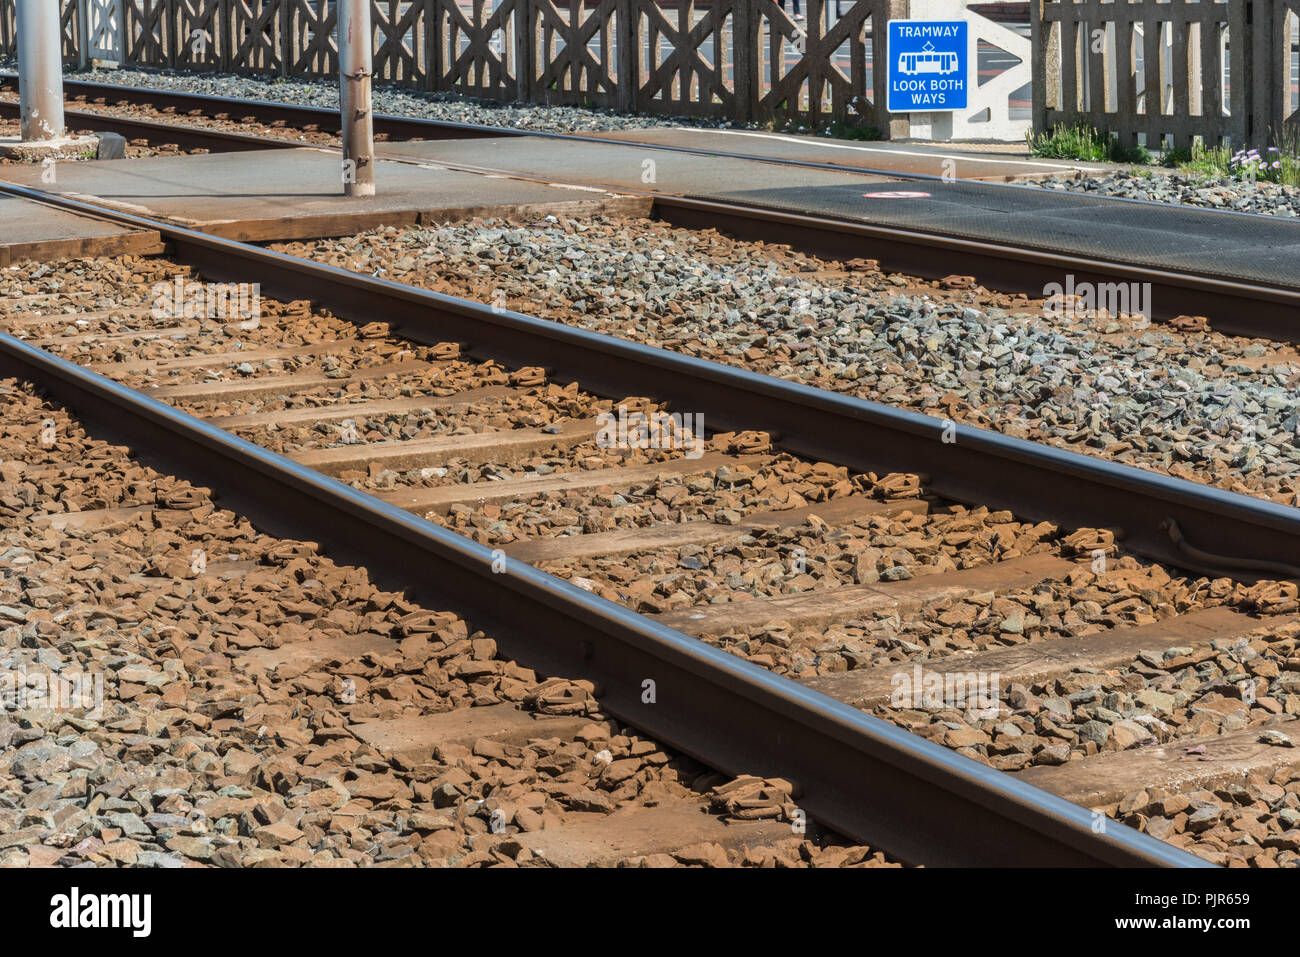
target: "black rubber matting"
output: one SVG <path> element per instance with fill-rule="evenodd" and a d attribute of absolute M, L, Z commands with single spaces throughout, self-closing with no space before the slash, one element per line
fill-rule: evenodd
<path fill-rule="evenodd" d="M 958 181 L 851 184 L 830 187 L 735 190 L 697 198 L 743 202 L 783 211 L 828 216 L 996 243 L 1009 243 L 1047 251 L 1289 287 L 1300 287 L 1300 222 L 1287 218 L 1229 213 L 1197 208 L 1132 202 L 1030 187 L 1011 187 Z M 864 198 L 864 193 L 919 192 L 931 194 L 924 198 Z"/>

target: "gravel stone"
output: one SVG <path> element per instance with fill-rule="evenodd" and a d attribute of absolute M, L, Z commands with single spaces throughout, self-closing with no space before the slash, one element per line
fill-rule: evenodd
<path fill-rule="evenodd" d="M 733 241 L 714 232 L 676 230 L 658 223 L 595 219 L 577 224 L 550 216 L 528 225 L 483 219 L 431 228 L 382 228 L 355 237 L 274 245 L 277 250 L 369 274 L 381 269 L 392 279 L 514 308 L 550 319 L 945 418 L 1092 454 L 1292 505 L 1300 503 L 1300 356 L 1279 343 L 1220 335 L 1192 322 L 1154 325 L 1139 316 L 1048 316 L 1037 301 L 990 292 L 952 277 L 937 284 L 882 274 L 871 260 L 845 264 L 818 261 L 778 246 Z"/>
<path fill-rule="evenodd" d="M 1120 198 L 1191 206 L 1289 218 L 1300 216 L 1300 188 L 1259 180 L 1253 184 L 1231 178 L 1214 178 L 1156 169 L 1152 170 L 1119 170 L 1105 175 L 1045 179 L 1033 184 L 1042 188 Z"/>
<path fill-rule="evenodd" d="M 461 123 L 565 133 L 586 133 L 677 126 L 722 127 L 736 125 L 728 122 L 688 116 L 644 116 L 567 106 L 549 106 L 476 99 L 449 93 L 431 94 L 402 88 L 376 85 L 373 94 L 375 112 Z M 90 82 L 135 86 L 252 100 L 261 100 L 338 109 L 338 81 L 246 76 L 213 73 L 193 74 L 125 69 L 94 69 L 87 71 L 64 71 L 70 79 L 83 79 Z M 17 67 L 12 58 L 0 58 L 0 66 L 11 70 Z"/>

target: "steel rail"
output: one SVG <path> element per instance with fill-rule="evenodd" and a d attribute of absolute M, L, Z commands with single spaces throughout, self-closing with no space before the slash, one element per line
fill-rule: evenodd
<path fill-rule="evenodd" d="M 1248 567 L 1251 560 L 1290 566 L 1300 552 L 1300 509 L 907 410 L 820 389 L 758 373 L 330 266 L 28 187 L 0 183 L 0 191 L 159 233 L 178 257 L 214 280 L 259 282 L 268 294 L 316 301 L 342 317 L 365 324 L 378 316 L 398 327 L 404 337 L 424 343 L 458 340 L 478 355 L 517 365 L 543 365 L 556 377 L 575 379 L 594 392 L 611 396 L 647 395 L 669 402 L 675 409 L 706 413 L 713 428 L 766 429 L 790 452 L 866 471 L 922 473 L 934 492 L 961 502 L 1012 509 L 1023 518 L 1075 527 L 1112 528 L 1128 551 L 1189 570 L 1252 581 L 1267 577 Z M 1198 550 L 1226 557 L 1222 566 L 1199 566 L 1170 539 L 1165 523 L 1173 520 Z M 1249 560 L 1233 566 L 1232 557 Z"/>
<path fill-rule="evenodd" d="M 1063 274 L 1073 274 L 1077 283 L 1150 282 L 1153 319 L 1161 320 L 1183 315 L 1211 316 L 1215 332 L 1300 343 L 1300 286 L 1277 286 L 1059 252 L 1032 246 L 1018 246 L 902 227 L 883 226 L 785 210 L 663 194 L 649 194 L 654 198 L 653 215 L 670 225 L 690 229 L 717 229 L 745 240 L 780 243 L 821 258 L 839 260 L 865 257 L 878 260 L 882 269 L 935 279 L 959 272 L 976 276 L 984 286 L 1005 293 L 1024 293 L 1039 299 L 1046 283 L 1059 282 Z"/>
<path fill-rule="evenodd" d="M 751 154 L 694 147 L 612 139 L 579 133 L 548 131 L 376 113 L 374 119 L 376 134 L 384 133 L 399 139 L 439 140 L 521 136 L 606 145 L 640 146 L 652 149 L 702 156 L 740 159 L 828 171 L 875 175 L 904 180 L 941 181 L 940 175 L 781 157 L 757 157 Z M 250 116 L 265 124 L 281 122 L 298 126 L 309 124 L 324 132 L 338 133 L 341 127 L 339 110 L 334 108 L 158 89 L 64 78 L 66 95 L 114 99 L 121 103 L 180 109 L 202 108 L 234 116 Z M 16 75 L 0 71 L 0 89 L 16 89 Z"/>
<path fill-rule="evenodd" d="M 500 633 L 503 649 L 546 673 L 589 678 L 597 683 L 602 707 L 668 744 L 728 773 L 773 774 L 795 782 L 802 807 L 828 827 L 913 862 L 947 865 L 1079 865 L 1204 866 L 1202 859 L 1111 821 L 1098 834 L 1093 813 L 959 755 L 519 562 L 496 575 L 492 550 L 12 337 L 0 334 L 0 372 L 36 382 L 104 432 L 137 449 L 143 460 L 212 488 L 223 506 L 238 508 L 269 531 L 316 538 L 341 560 L 359 560 L 383 583 L 461 609 L 474 624 Z M 375 299 L 358 308 L 337 293 L 365 277 L 159 223 L 178 255 L 210 274 L 264 276 L 274 291 L 320 281 L 323 297 L 363 322 L 377 314 L 399 319 L 425 341 L 461 337 L 507 359 L 528 357 L 536 344 L 565 365 L 597 373 L 607 392 L 620 393 L 630 383 L 609 367 L 624 361 L 642 377 L 672 370 L 674 382 L 712 379 L 742 407 L 749 400 L 792 402 L 817 416 L 817 398 L 856 412 L 861 424 L 899 412 L 568 327 L 382 281 L 362 282 L 353 289 Z M 907 414 L 910 433 L 933 445 L 933 419 Z M 89 204 L 56 198 L 58 205 L 95 211 Z M 128 223 L 148 222 L 141 217 L 100 211 Z M 656 682 L 653 703 L 644 694 L 646 679 Z M 39 191 L 11 187 L 7 191 L 36 198 Z M 424 570 L 412 588 L 412 569 Z"/>
<path fill-rule="evenodd" d="M 165 123 L 141 118 L 115 116 L 111 114 L 65 108 L 65 126 L 70 129 L 89 129 L 99 132 L 116 132 L 129 139 L 144 138 L 155 144 L 173 144 L 187 149 L 221 147 L 223 152 L 262 150 L 270 148 L 290 148 L 315 145 L 305 143 L 190 125 Z M 0 99 L 0 116 L 18 116 L 18 103 Z"/>
<path fill-rule="evenodd" d="M 338 134 L 341 126 L 339 109 L 250 99 L 245 99 L 76 80 L 64 77 L 65 96 L 102 97 L 133 105 L 150 105 L 163 109 L 170 107 L 179 110 L 203 109 L 237 118 L 248 116 L 268 125 L 281 122 L 299 127 L 311 125 L 323 132 Z M 374 134 L 409 139 L 437 140 L 529 135 L 567 138 L 567 134 L 551 133 L 376 113 L 374 117 Z M 17 78 L 13 73 L 0 71 L 0 89 L 16 90 Z M 178 113 L 177 120 L 186 118 Z"/>
<path fill-rule="evenodd" d="M 873 258 L 885 269 L 933 279 L 959 271 L 977 276 L 983 284 L 1002 292 L 1040 296 L 1045 285 L 1070 272 L 1079 283 L 1151 282 L 1152 318 L 1167 319 L 1182 315 L 1211 315 L 1216 332 L 1300 343 L 1300 286 L 1274 285 L 1077 255 L 1044 248 L 962 238 L 931 230 L 877 225 L 750 204 L 741 204 L 653 191 L 618 188 L 618 193 L 650 197 L 654 216 L 679 228 L 719 228 L 743 240 L 784 243 L 807 254 L 833 260 Z M 210 147 L 216 144 L 229 151 L 265 148 L 325 147 L 285 139 L 182 126 L 81 111 L 67 111 L 70 123 L 188 146 Z M 286 121 L 302 127 L 304 115 L 319 129 L 338 131 L 338 112 L 321 108 L 66 80 L 66 87 L 85 86 L 115 92 L 124 90 L 139 101 L 193 108 L 195 101 L 227 114 L 248 106 L 264 121 Z M 375 131 L 400 138 L 463 138 L 480 135 L 525 135 L 615 145 L 639 145 L 593 137 L 462 124 L 418 118 L 376 115 Z M 384 153 L 380 145 L 376 158 L 465 171 L 505 175 L 522 180 L 601 188 L 599 184 L 553 176 L 530 176 L 502 167 L 416 159 Z M 899 178 L 936 179 L 928 174 L 911 174 L 643 143 L 653 148 Z M 0 101 L 0 115 L 16 113 L 17 105 Z M 1149 201 L 1112 199 L 1116 202 L 1163 205 Z M 1219 215 L 1255 215 L 1222 210 Z"/>
<path fill-rule="evenodd" d="M 0 334 L 0 374 L 34 383 L 69 407 L 100 435 L 131 446 L 139 460 L 212 489 L 220 506 L 237 509 L 270 533 L 314 538 L 338 561 L 360 561 L 376 579 L 420 599 L 460 609 L 474 625 L 500 637 L 502 649 L 543 673 L 589 678 L 596 684 L 601 708 L 720 771 L 774 775 L 794 782 L 801 807 L 834 830 L 915 863 L 951 866 L 1207 866 L 1201 859 L 1113 821 L 1097 834 L 1092 812 L 1005 775 L 517 561 L 498 575 L 492 550 L 7 334 Z M 647 680 L 654 683 L 653 701 L 645 692 Z"/>

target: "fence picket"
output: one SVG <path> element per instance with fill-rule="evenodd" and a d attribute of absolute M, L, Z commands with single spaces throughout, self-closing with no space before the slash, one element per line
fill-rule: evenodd
<path fill-rule="evenodd" d="M 1116 135 L 1123 146 L 1143 141 L 1153 148 L 1165 142 L 1186 147 L 1198 138 L 1208 144 L 1243 143 L 1266 136 L 1268 127 L 1295 120 L 1280 96 L 1288 54 L 1277 30 L 1281 10 L 1300 8 L 1300 0 L 1043 0 L 1033 0 L 1031 7 L 1034 67 L 1034 126 L 1040 130 L 1083 122 Z M 1092 30 L 1111 29 L 1102 54 L 1090 53 Z M 1060 59 L 1055 63 L 1051 47 L 1053 30 L 1060 30 Z M 1136 81 L 1139 57 L 1141 61 L 1141 85 Z M 1225 72 L 1229 94 L 1224 96 Z M 1076 40 L 1079 29 L 1088 33 Z"/>

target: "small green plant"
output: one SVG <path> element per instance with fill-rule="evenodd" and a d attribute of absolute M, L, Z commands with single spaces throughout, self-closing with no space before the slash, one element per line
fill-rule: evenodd
<path fill-rule="evenodd" d="M 1057 127 L 1042 133 L 1028 132 L 1025 138 L 1032 156 L 1056 159 L 1069 159 L 1094 162 L 1110 162 L 1132 164 L 1151 164 L 1152 154 L 1144 146 L 1122 147 L 1113 134 L 1104 134 L 1084 123 L 1068 127 Z"/>
<path fill-rule="evenodd" d="M 841 117 L 837 117 L 825 126 L 824 132 L 829 136 L 840 139 L 866 141 L 882 139 L 882 133 L 877 127 L 869 125 L 861 125 Z"/>
<path fill-rule="evenodd" d="M 771 118 L 763 123 L 762 127 L 772 132 L 792 134 L 811 134 L 849 140 L 870 141 L 883 139 L 883 134 L 877 127 L 858 123 L 849 118 L 840 116 L 816 125 L 807 122 L 798 114 L 775 112 Z"/>
<path fill-rule="evenodd" d="M 1300 186 L 1300 131 L 1293 129 L 1285 129 L 1280 132 L 1273 130 L 1274 145 L 1266 147 L 1262 153 L 1257 149 L 1242 149 L 1235 152 L 1227 162 L 1227 173 L 1240 179 L 1259 180 L 1290 186 Z"/>
<path fill-rule="evenodd" d="M 1110 148 L 1109 158 L 1111 162 L 1135 165 L 1150 165 L 1155 160 L 1149 150 L 1144 146 L 1123 147 L 1119 146 L 1117 141 L 1112 141 Z"/>
<path fill-rule="evenodd" d="M 1165 165 L 1173 168 L 1186 175 L 1215 179 L 1219 179 L 1228 176 L 1229 153 L 1226 147 L 1208 147 L 1197 141 L 1192 147 L 1178 147 L 1166 152 L 1163 160 Z"/>
<path fill-rule="evenodd" d="M 1271 131 L 1277 150 L 1277 158 L 1282 165 L 1276 181 L 1288 186 L 1300 186 L 1300 129 L 1293 126 Z"/>
<path fill-rule="evenodd" d="M 1241 149 L 1234 153 L 1227 164 L 1229 173 L 1239 179 L 1275 181 L 1282 168 L 1281 160 L 1273 157 L 1278 151 L 1276 147 L 1270 147 L 1265 155 L 1261 155 L 1258 149 Z"/>
<path fill-rule="evenodd" d="M 1181 148 L 1169 151 L 1165 157 L 1165 163 L 1186 175 L 1214 179 L 1228 179 L 1262 181 L 1300 187 L 1300 133 L 1290 130 L 1273 133 L 1274 145 L 1263 148 L 1244 148 L 1233 151 L 1224 146 L 1206 146 L 1198 142 L 1189 149 Z"/>
<path fill-rule="evenodd" d="M 1104 142 L 1096 130 L 1088 126 L 1080 125 L 1072 127 L 1056 127 L 1044 133 L 1027 132 L 1026 140 L 1032 155 L 1051 159 L 1070 159 L 1099 162 L 1108 158 L 1108 151 Z"/>
<path fill-rule="evenodd" d="M 798 132 L 800 127 L 797 121 L 797 117 L 779 109 L 774 111 L 772 116 L 767 124 L 767 128 L 773 132 L 784 133 L 791 133 Z"/>

